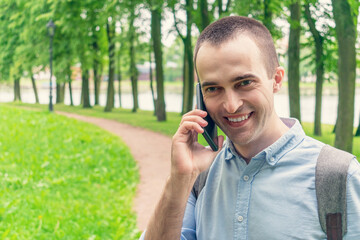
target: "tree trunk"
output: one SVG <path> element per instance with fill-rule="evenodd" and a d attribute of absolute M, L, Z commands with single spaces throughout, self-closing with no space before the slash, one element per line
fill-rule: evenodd
<path fill-rule="evenodd" d="M 114 41 L 115 31 L 115 22 L 114 19 L 112 23 L 108 22 L 106 26 L 107 26 L 108 48 L 109 60 L 109 72 L 107 94 L 107 98 L 106 105 L 104 111 L 106 112 L 110 112 L 114 106 L 114 98 L 115 94 L 114 89 L 115 66 L 115 45 Z"/>
<path fill-rule="evenodd" d="M 323 38 L 317 30 L 315 26 L 315 19 L 312 18 L 310 10 L 310 5 L 305 3 L 305 13 L 306 19 L 315 42 L 316 58 L 316 86 L 315 107 L 314 130 L 314 135 L 321 136 L 321 121 L 322 99 L 323 81 L 324 77 L 324 70 L 323 47 Z"/>
<path fill-rule="evenodd" d="M 175 8 L 172 9 L 175 22 L 175 27 L 179 35 L 182 40 L 184 45 L 183 66 L 183 79 L 182 106 L 181 115 L 193 109 L 194 81 L 194 70 L 192 46 L 191 32 L 192 22 L 193 0 L 186 0 L 186 7 L 185 5 L 186 13 L 186 38 L 182 35 L 178 27 L 177 28 L 176 13 Z"/>
<path fill-rule="evenodd" d="M 118 55 L 117 68 L 118 75 L 117 73 L 118 77 L 118 90 L 119 104 L 120 109 L 122 107 L 121 94 L 122 96 L 121 91 L 121 83 L 122 79 L 121 66 L 121 55 L 119 51 Z"/>
<path fill-rule="evenodd" d="M 96 34 L 94 34 L 94 40 L 93 45 L 94 55 L 93 66 L 94 84 L 94 97 L 95 101 L 94 105 L 98 105 L 100 104 L 99 100 L 100 90 L 100 82 L 101 72 L 100 68 L 101 68 L 98 57 L 99 48 L 96 36 Z"/>
<path fill-rule="evenodd" d="M 289 95 L 290 117 L 297 118 L 301 123 L 300 100 L 300 75 L 299 71 L 300 55 L 300 5 L 298 1 L 290 5 L 291 18 L 290 23 L 290 31 L 288 53 L 288 83 Z"/>
<path fill-rule="evenodd" d="M 65 83 L 58 83 L 57 81 L 56 86 L 56 103 L 64 103 L 65 93 Z"/>
<path fill-rule="evenodd" d="M 30 75 L 31 79 L 32 85 L 35 97 L 36 104 L 37 103 L 39 103 L 39 99 L 37 89 L 35 80 L 33 75 L 31 72 L 31 77 Z"/>
<path fill-rule="evenodd" d="M 70 104 L 72 106 L 74 106 L 73 100 L 72 89 L 71 81 L 72 83 L 71 78 L 68 83 L 69 90 Z"/>
<path fill-rule="evenodd" d="M 338 110 L 337 114 L 338 116 L 336 130 L 335 147 L 352 153 L 353 135 L 354 111 L 355 89 L 356 67 L 356 50 L 355 46 L 356 40 L 356 26 L 357 16 L 353 16 L 353 11 L 350 6 L 348 0 L 332 0 L 333 11 L 336 27 L 335 27 L 338 44 L 338 52 L 339 56 L 338 63 L 338 83 L 339 93 Z"/>
<path fill-rule="evenodd" d="M 99 105 L 100 103 L 99 99 L 100 91 L 100 78 L 98 70 L 98 65 L 99 67 L 97 60 L 94 60 L 93 66 L 94 84 L 94 101 L 95 99 L 94 105 Z"/>
<path fill-rule="evenodd" d="M 272 35 L 273 33 L 273 27 L 272 14 L 273 16 L 272 10 L 270 6 L 271 6 L 271 0 L 264 0 L 264 19 L 263 23 L 270 32 Z"/>
<path fill-rule="evenodd" d="M 61 103 L 64 103 L 65 99 L 65 82 L 63 83 L 61 83 Z"/>
<path fill-rule="evenodd" d="M 82 72 L 82 92 L 83 108 L 89 108 L 91 107 L 90 102 L 89 83 L 89 70 L 85 69 L 83 69 Z"/>
<path fill-rule="evenodd" d="M 20 78 L 18 77 L 17 76 L 14 80 L 14 101 L 21 101 L 20 86 Z"/>
<path fill-rule="evenodd" d="M 222 7 L 223 3 L 222 0 L 218 0 L 218 9 L 219 17 L 220 19 L 223 13 L 223 9 Z"/>
<path fill-rule="evenodd" d="M 153 43 L 154 52 L 156 68 L 156 84 L 157 90 L 156 111 L 157 121 L 166 121 L 166 112 L 164 92 L 164 83 L 163 64 L 162 60 L 161 29 L 161 8 L 156 8 L 151 10 L 151 32 Z"/>
<path fill-rule="evenodd" d="M 152 96 L 154 108 L 154 116 L 156 116 L 156 97 L 154 91 L 153 83 L 153 79 L 152 62 L 152 53 L 151 49 L 152 51 L 151 45 L 153 44 L 150 44 L 149 51 L 149 61 L 150 65 L 149 72 L 150 88 Z"/>
<path fill-rule="evenodd" d="M 58 103 L 56 104 L 61 103 L 61 99 L 60 101 L 61 95 L 61 84 L 58 82 L 56 82 L 56 101 L 54 102 Z"/>
<path fill-rule="evenodd" d="M 182 75 L 183 73 L 183 79 L 182 96 L 182 108 L 181 113 L 182 115 L 189 111 L 187 111 L 187 107 L 185 107 L 189 104 L 187 103 L 188 99 L 186 96 L 188 95 L 187 90 L 188 92 L 187 81 L 188 83 L 187 77 L 188 79 L 188 73 L 187 67 L 188 69 L 187 59 L 188 59 L 186 50 L 184 46 L 183 64 Z M 184 44 L 185 46 L 185 42 L 184 40 Z"/>
<path fill-rule="evenodd" d="M 130 58 L 130 76 L 132 87 L 133 103 L 133 107 L 132 112 L 136 112 L 138 108 L 138 86 L 137 82 L 138 72 L 136 67 L 135 52 L 135 30 L 134 25 L 135 13 L 135 9 L 132 9 L 130 19 L 129 38 L 130 44 L 129 48 Z"/>
<path fill-rule="evenodd" d="M 83 85 L 81 88 L 80 104 L 81 105 L 83 105 L 84 100 L 83 102 L 84 97 L 82 96 L 84 96 L 83 89 Z"/>
<path fill-rule="evenodd" d="M 186 6 L 187 12 L 186 10 L 187 20 L 187 33 L 184 44 L 185 58 L 186 56 L 185 64 L 186 64 L 185 68 L 185 72 L 188 76 L 184 78 L 185 91 L 184 98 L 185 107 L 184 105 L 184 113 L 189 111 L 192 110 L 193 106 L 194 88 L 194 74 L 193 55 L 191 31 L 192 25 L 192 7 L 193 1 L 191 0 L 187 0 L 186 2 Z"/>
<path fill-rule="evenodd" d="M 73 106 L 74 106 L 73 102 L 72 87 L 71 88 L 72 77 L 71 79 L 72 72 L 70 63 L 68 61 L 68 63 L 65 70 L 66 74 L 66 79 L 64 80 L 66 80 L 64 84 L 64 94 L 65 94 L 65 89 L 66 83 L 68 83 L 69 95 L 70 101 L 70 105 Z M 65 99 L 65 95 L 64 95 L 64 99 Z"/>
<path fill-rule="evenodd" d="M 210 23 L 210 20 L 208 8 L 208 4 L 207 0 L 199 0 L 198 5 L 199 3 L 199 7 L 201 14 L 201 29 L 199 29 L 201 33 Z"/>

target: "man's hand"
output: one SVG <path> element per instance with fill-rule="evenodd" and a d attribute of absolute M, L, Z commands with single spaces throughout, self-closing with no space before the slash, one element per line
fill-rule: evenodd
<path fill-rule="evenodd" d="M 172 140 L 171 167 L 171 174 L 165 186 L 163 193 L 151 219 L 148 226 L 145 238 L 147 240 L 171 240 L 180 239 L 183 218 L 188 198 L 193 185 L 198 175 L 209 167 L 218 152 L 215 152 L 210 149 L 203 146 L 197 142 L 197 135 L 204 132 L 203 127 L 208 124 L 203 118 L 208 114 L 204 111 L 198 110 L 193 110 L 183 116 L 182 120 L 178 129 Z M 222 136 L 218 137 L 219 149 L 221 148 L 224 138 Z"/>
<path fill-rule="evenodd" d="M 197 175 L 208 168 L 214 159 L 218 152 L 214 152 L 209 148 L 203 146 L 197 142 L 197 135 L 203 133 L 203 129 L 208 123 L 204 119 L 208 112 L 196 109 L 185 114 L 182 119 L 178 129 L 172 140 L 171 172 L 173 176 L 187 176 L 197 177 Z M 218 136 L 218 144 L 220 150 L 224 140 L 224 136 Z"/>

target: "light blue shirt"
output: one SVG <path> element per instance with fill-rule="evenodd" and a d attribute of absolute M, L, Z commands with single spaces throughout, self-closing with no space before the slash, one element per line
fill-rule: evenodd
<path fill-rule="evenodd" d="M 291 129 L 273 144 L 252 158 L 249 165 L 237 154 L 231 142 L 227 140 L 223 148 L 214 161 L 210 169 L 206 184 L 196 200 L 192 193 L 189 197 L 183 221 L 182 234 L 181 239 L 192 240 L 192 239 L 209 240 L 230 239 L 243 240 L 247 239 L 254 240 L 278 240 L 301 239 L 312 240 L 326 239 L 326 235 L 322 230 L 319 222 L 315 186 L 315 169 L 317 158 L 324 144 L 318 141 L 306 136 L 299 122 L 294 119 L 281 119 Z M 348 230 L 344 239 L 360 240 L 360 165 L 355 158 L 349 165 L 347 187 L 347 210 Z"/>

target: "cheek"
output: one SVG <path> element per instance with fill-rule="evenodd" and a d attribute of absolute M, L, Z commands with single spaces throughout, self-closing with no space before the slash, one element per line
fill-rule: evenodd
<path fill-rule="evenodd" d="M 206 108 L 209 112 L 213 112 L 216 111 L 217 108 L 218 110 L 219 104 L 220 101 L 215 97 L 208 97 L 204 96 L 204 101 Z"/>
<path fill-rule="evenodd" d="M 259 94 L 260 94 L 259 98 L 261 98 L 263 102 L 264 105 L 268 105 L 268 104 L 272 105 L 273 101 L 273 90 L 272 86 L 269 86 L 259 89 Z"/>

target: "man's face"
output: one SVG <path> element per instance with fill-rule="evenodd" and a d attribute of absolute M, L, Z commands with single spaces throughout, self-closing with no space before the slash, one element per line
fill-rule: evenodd
<path fill-rule="evenodd" d="M 258 143 L 258 141 L 267 141 L 275 130 L 271 128 L 276 125 L 276 116 L 273 104 L 273 94 L 280 88 L 281 82 L 278 81 L 278 69 L 274 79 L 269 79 L 260 51 L 256 44 L 249 38 L 245 36 L 240 36 L 218 46 L 214 46 L 206 42 L 201 46 L 198 53 L 196 62 L 205 102 L 208 112 L 217 124 L 232 141 L 237 149 L 247 146 L 252 143 Z"/>

